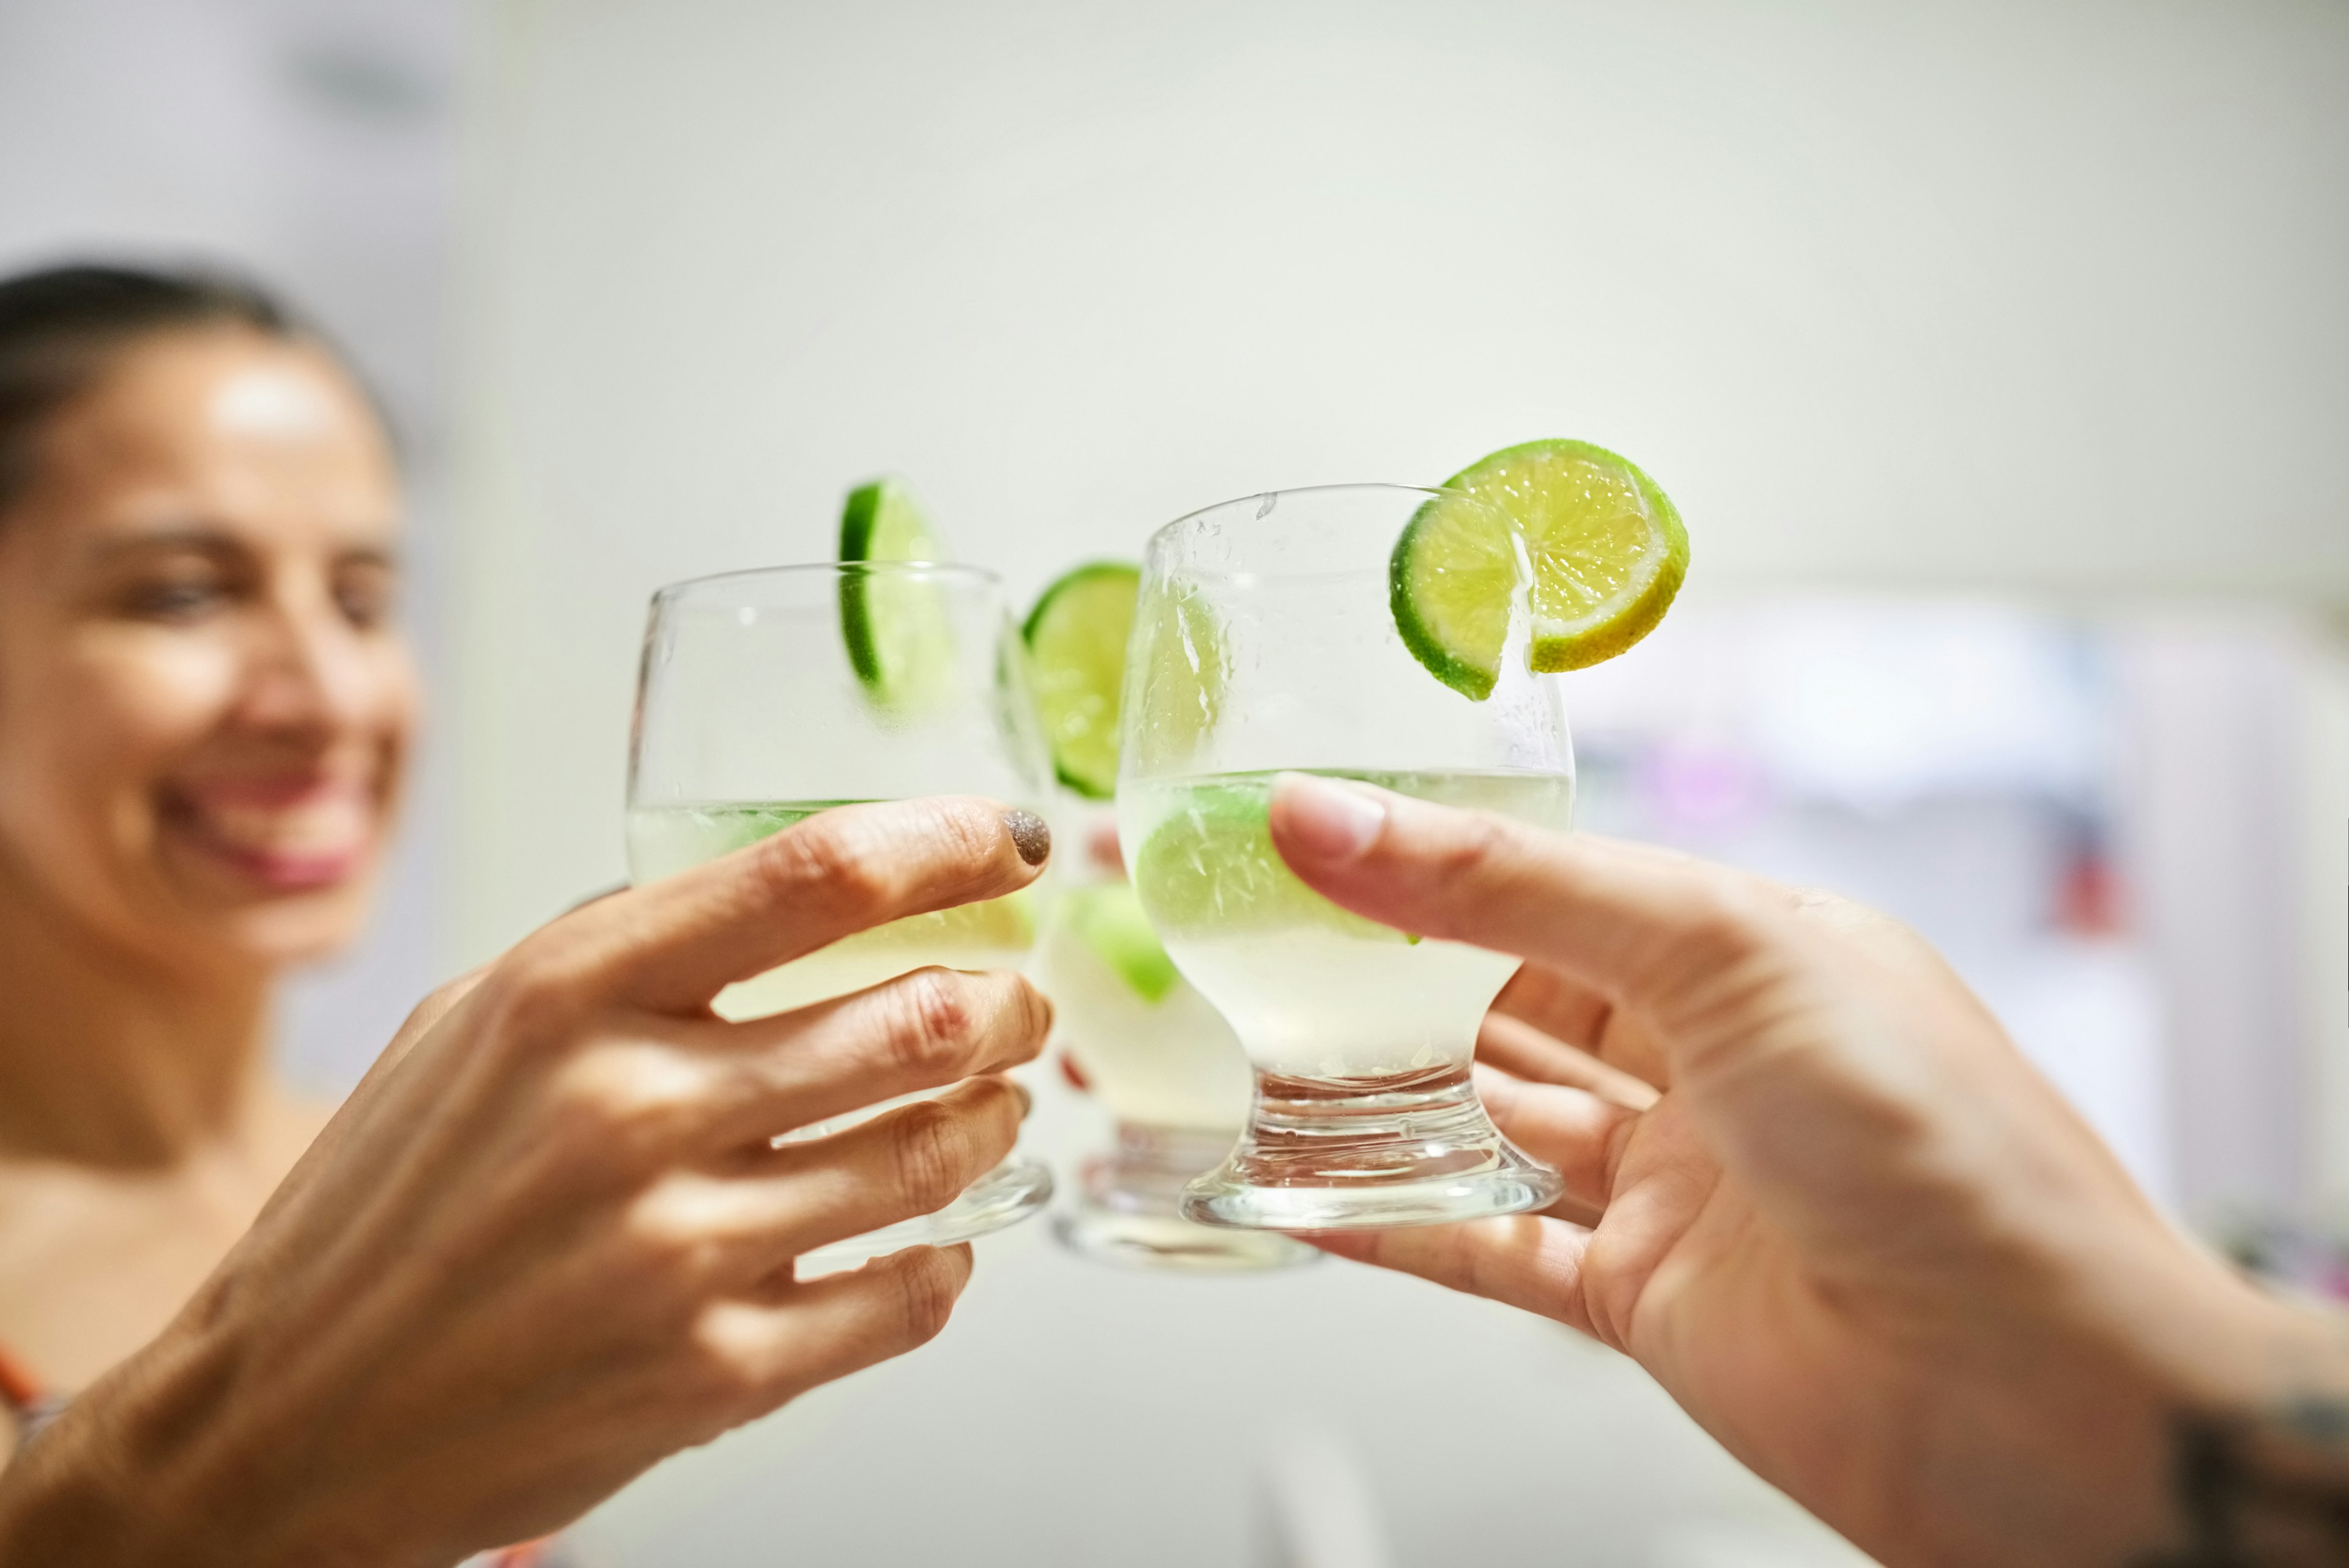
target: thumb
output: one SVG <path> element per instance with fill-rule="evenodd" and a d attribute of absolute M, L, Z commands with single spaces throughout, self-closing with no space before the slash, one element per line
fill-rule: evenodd
<path fill-rule="evenodd" d="M 1758 878 L 1668 852 L 1543 829 L 1485 812 L 1434 805 L 1350 781 L 1287 773 L 1276 782 L 1269 816 L 1272 841 L 1298 877 L 1337 904 L 1392 927 L 1528 958 L 1564 971 L 1620 1004 L 1659 1012 L 1752 959 L 1773 941 L 1785 912 Z"/>

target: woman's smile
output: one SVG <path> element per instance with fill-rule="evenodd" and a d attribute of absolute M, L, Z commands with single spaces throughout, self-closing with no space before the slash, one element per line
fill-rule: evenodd
<path fill-rule="evenodd" d="M 158 822 L 167 846 L 181 848 L 252 884 L 258 892 L 293 893 L 337 886 L 364 870 L 372 859 L 381 831 L 381 793 L 365 774 L 353 770 L 227 774 L 167 783 L 158 793 Z"/>

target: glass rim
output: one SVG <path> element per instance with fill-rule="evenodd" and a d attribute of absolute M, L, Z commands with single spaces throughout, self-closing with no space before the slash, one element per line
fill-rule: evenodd
<path fill-rule="evenodd" d="M 1407 493 L 1424 498 L 1422 502 L 1445 498 L 1463 501 L 1499 516 L 1506 516 L 1494 503 L 1453 486 L 1410 484 L 1393 482 L 1364 481 L 1296 486 L 1256 492 L 1188 512 L 1154 530 L 1144 543 L 1145 567 L 1153 562 L 1163 542 L 1171 539 L 1175 531 L 1209 515 L 1234 507 L 1295 495 L 1311 495 L 1344 492 L 1381 492 Z M 1266 579 L 1289 582 L 1388 576 L 1392 564 L 1383 558 L 1374 566 L 1283 571 L 1242 568 L 1221 571 L 1186 571 L 1186 575 L 1205 579 Z M 1254 522 L 1265 521 L 1260 510 Z"/>
<path fill-rule="evenodd" d="M 1423 485 L 1383 481 L 1361 481 L 1279 487 L 1245 493 L 1183 514 L 1153 532 L 1152 540 L 1168 530 L 1216 512 L 1251 502 L 1260 502 L 1268 497 L 1276 498 L 1344 491 L 1372 491 L 1408 492 L 1431 497 L 1451 496 L 1466 499 L 1488 508 L 1492 504 L 1455 487 L 1444 485 Z"/>
<path fill-rule="evenodd" d="M 760 580 L 803 580 L 826 576 L 835 578 L 848 574 L 900 576 L 937 576 L 1002 589 L 1004 578 L 992 569 L 967 563 L 916 561 L 826 561 L 732 569 L 675 581 L 657 588 L 650 598 L 656 607 L 701 590 Z"/>

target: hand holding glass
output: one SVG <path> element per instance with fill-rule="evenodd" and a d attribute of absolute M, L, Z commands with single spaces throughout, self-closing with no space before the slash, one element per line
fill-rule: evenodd
<path fill-rule="evenodd" d="M 631 877 L 641 884 L 744 846 L 832 805 L 942 794 L 982 794 L 1018 806 L 1040 799 L 1045 765 L 998 579 L 973 567 L 916 564 L 825 564 L 729 574 L 670 586 L 654 597 L 644 650 L 632 745 L 627 834 Z M 713 1005 L 727 1019 L 762 1017 L 865 989 L 928 964 L 962 969 L 1019 968 L 1033 940 L 1035 919 L 1026 893 L 892 921 L 726 989 Z M 1049 1170 L 1016 1154 L 938 1212 L 823 1251 L 825 1260 L 876 1255 L 908 1245 L 951 1243 L 1002 1228 L 1036 1211 L 1050 1195 Z M 776 1132 L 803 1138 L 833 1130 L 821 1125 Z"/>

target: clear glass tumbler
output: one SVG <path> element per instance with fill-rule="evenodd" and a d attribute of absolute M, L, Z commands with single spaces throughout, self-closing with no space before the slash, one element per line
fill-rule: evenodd
<path fill-rule="evenodd" d="M 999 580 L 981 569 L 943 564 L 823 564 L 733 573 L 671 585 L 654 596 L 643 651 L 632 738 L 626 831 L 632 880 L 643 884 L 742 847 L 833 805 L 942 794 L 974 794 L 1035 809 L 1044 798 L 1047 764 Z M 924 966 L 1019 969 L 1031 948 L 1038 921 L 1032 891 L 891 922 L 726 988 L 713 1006 L 730 1019 L 761 1017 L 864 989 Z M 940 1210 L 808 1254 L 819 1262 L 850 1261 L 918 1243 L 947 1244 L 995 1231 L 1033 1214 L 1049 1199 L 1052 1182 L 1044 1164 L 1015 1154 Z M 779 1140 L 836 1131 L 835 1123 L 775 1130 Z"/>
<path fill-rule="evenodd" d="M 1450 508 L 1478 504 L 1456 493 L 1392 485 L 1342 485 L 1258 494 L 1198 512 L 1162 528 L 1149 543 L 1127 670 L 1118 801 L 1123 855 L 1151 921 L 1180 971 L 1231 1023 L 1253 1064 L 1257 1095 L 1247 1127 L 1220 1168 L 1189 1184 L 1183 1212 L 1207 1225 L 1301 1231 L 1446 1222 L 1547 1207 L 1563 1189 L 1557 1173 L 1511 1146 L 1491 1124 L 1474 1091 L 1469 1070 L 1480 1020 L 1518 961 L 1474 947 L 1392 929 L 1340 909 L 1303 886 L 1271 846 L 1267 813 L 1276 774 L 1293 770 L 1357 779 L 1425 799 L 1492 810 L 1562 830 L 1572 818 L 1573 758 L 1557 680 L 1527 670 L 1528 621 L 1520 584 L 1499 680 L 1488 698 L 1475 701 L 1442 682 L 1415 659 L 1398 632 L 1391 600 L 1390 557 L 1408 524 L 1440 495 Z"/>

